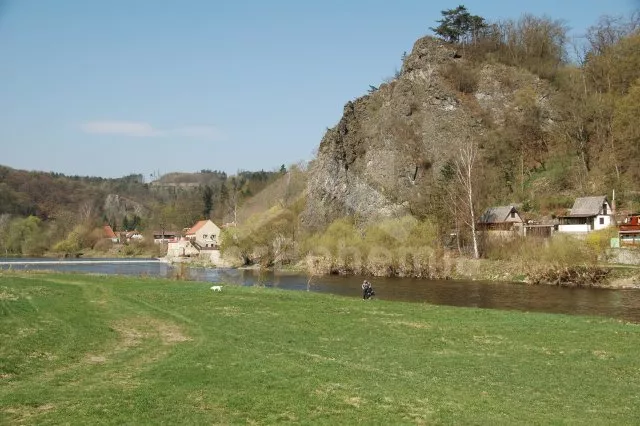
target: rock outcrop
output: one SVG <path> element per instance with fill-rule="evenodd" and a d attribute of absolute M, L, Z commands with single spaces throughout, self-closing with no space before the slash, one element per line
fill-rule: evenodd
<path fill-rule="evenodd" d="M 108 217 L 114 217 L 120 220 L 127 215 L 131 216 L 136 215 L 142 217 L 149 215 L 149 209 L 140 203 L 128 198 L 115 194 L 108 194 L 105 198 L 103 207 L 105 215 Z"/>
<path fill-rule="evenodd" d="M 428 203 L 434 180 L 438 178 L 441 168 L 451 157 L 457 146 L 472 138 L 482 138 L 488 128 L 487 120 L 499 124 L 507 110 L 514 107 L 514 94 L 524 86 L 536 92 L 543 103 L 550 89 L 535 76 L 525 71 L 500 65 L 485 65 L 477 69 L 477 88 L 474 94 L 463 94 L 454 89 L 446 74 L 452 64 L 465 64 L 467 60 L 450 45 L 431 37 L 426 37 L 418 40 L 405 60 L 399 77 L 364 96 L 346 104 L 342 118 L 337 125 L 327 131 L 319 146 L 317 157 L 311 164 L 307 190 L 307 206 L 303 216 L 304 223 L 310 229 L 320 229 L 338 217 L 355 214 L 364 221 L 415 213 Z"/>

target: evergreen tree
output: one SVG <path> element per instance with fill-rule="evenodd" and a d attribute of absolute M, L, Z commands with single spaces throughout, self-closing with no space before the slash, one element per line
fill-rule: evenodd
<path fill-rule="evenodd" d="M 203 195 L 202 195 L 204 207 L 203 210 L 203 216 L 204 218 L 208 218 L 212 209 L 213 209 L 213 189 L 208 185 L 207 184 L 204 188 Z"/>
<path fill-rule="evenodd" d="M 431 27 L 430 30 L 434 31 L 439 37 L 448 42 L 456 43 L 461 42 L 472 42 L 476 40 L 481 30 L 487 27 L 484 18 L 479 16 L 470 14 L 464 5 L 460 5 L 454 9 L 449 9 L 441 11 L 443 19 L 437 21 L 440 25 L 435 28 Z"/>

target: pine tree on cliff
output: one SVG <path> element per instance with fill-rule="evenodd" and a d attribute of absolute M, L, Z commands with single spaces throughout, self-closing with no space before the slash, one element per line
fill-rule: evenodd
<path fill-rule="evenodd" d="M 443 19 L 435 21 L 441 24 L 434 28 L 430 26 L 430 30 L 434 31 L 439 37 L 448 42 L 454 43 L 463 42 L 474 42 L 477 38 L 481 30 L 487 27 L 485 19 L 477 15 L 471 15 L 464 5 L 460 5 L 454 9 L 449 9 L 441 11 Z"/>

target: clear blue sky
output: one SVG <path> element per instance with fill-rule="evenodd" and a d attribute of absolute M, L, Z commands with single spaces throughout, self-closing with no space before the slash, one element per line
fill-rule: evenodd
<path fill-rule="evenodd" d="M 90 1 L 84 0 L 5 0 L 0 13 L 0 164 L 16 168 L 108 177 L 142 173 L 216 169 L 227 171 L 269 169 L 311 158 L 327 127 L 335 126 L 346 102 L 365 93 L 370 84 L 377 85 L 400 65 L 401 52 L 411 50 L 414 40 L 428 33 L 442 10 L 464 3 L 471 12 L 489 19 L 516 18 L 525 12 L 566 20 L 573 35 L 579 35 L 602 14 L 623 15 L 638 7 L 637 0 L 437 1 L 415 0 L 380 1 L 190 0 L 177 1 L 133 0 Z"/>

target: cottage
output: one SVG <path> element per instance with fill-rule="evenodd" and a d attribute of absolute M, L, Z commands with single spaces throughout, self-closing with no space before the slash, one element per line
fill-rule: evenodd
<path fill-rule="evenodd" d="M 185 236 L 189 240 L 199 249 L 218 249 L 220 242 L 221 229 L 210 220 L 200 220 L 187 231 Z"/>
<path fill-rule="evenodd" d="M 559 221 L 558 232 L 573 233 L 586 233 L 607 228 L 612 224 L 612 217 L 613 213 L 606 196 L 595 196 L 591 197 L 585 197 L 577 198 L 568 215 L 558 217 Z"/>
<path fill-rule="evenodd" d="M 640 246 L 640 213 L 627 215 L 618 228 L 619 240 L 621 246 Z"/>
<path fill-rule="evenodd" d="M 515 206 L 510 205 L 506 206 L 490 207 L 483 213 L 478 222 L 477 227 L 479 231 L 486 231 L 489 235 L 496 236 L 511 236 L 522 232 L 523 221 Z"/>
<path fill-rule="evenodd" d="M 105 239 L 109 239 L 110 241 L 114 243 L 118 243 L 119 239 L 115 233 L 110 225 L 104 225 L 103 228 L 103 236 Z"/>

